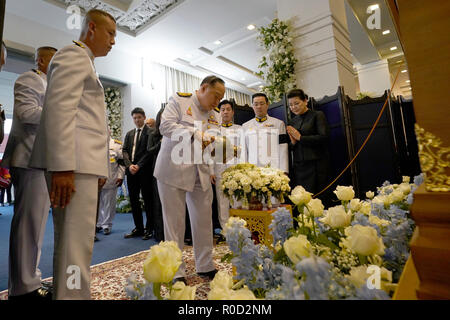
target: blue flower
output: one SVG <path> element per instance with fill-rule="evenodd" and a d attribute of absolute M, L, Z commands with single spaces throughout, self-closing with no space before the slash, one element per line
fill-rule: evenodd
<path fill-rule="evenodd" d="M 289 211 L 283 207 L 279 207 L 272 215 L 273 219 L 271 224 L 268 226 L 271 230 L 271 234 L 273 237 L 274 243 L 278 243 L 279 240 L 283 244 L 287 239 L 290 235 L 289 230 L 293 228 L 293 220 Z"/>

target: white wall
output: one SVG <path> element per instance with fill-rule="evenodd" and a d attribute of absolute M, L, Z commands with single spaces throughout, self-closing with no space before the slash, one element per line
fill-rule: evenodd
<path fill-rule="evenodd" d="M 389 90 L 391 87 L 391 77 L 389 69 L 388 61 L 384 59 L 376 62 L 370 63 L 363 65 L 357 65 L 358 74 L 360 87 L 360 92 L 366 92 L 373 93 L 376 97 L 384 94 L 385 90 Z"/>

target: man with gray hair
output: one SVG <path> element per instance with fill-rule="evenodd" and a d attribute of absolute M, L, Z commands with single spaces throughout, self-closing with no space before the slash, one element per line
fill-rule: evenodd
<path fill-rule="evenodd" d="M 47 290 L 41 287 L 41 273 L 38 267 L 44 233 L 50 207 L 50 202 L 43 170 L 30 168 L 29 163 L 31 152 L 40 123 L 47 83 L 47 73 L 49 64 L 57 49 L 50 47 L 42 47 L 36 50 L 35 58 L 36 68 L 26 72 L 17 79 L 14 86 L 14 106 L 12 127 L 1 166 L 10 168 L 15 197 L 14 214 L 11 225 L 9 256 L 9 299 L 40 298 L 51 296 Z"/>
<path fill-rule="evenodd" d="M 90 271 L 96 223 L 97 201 L 99 185 L 103 185 L 108 175 L 109 159 L 106 109 L 103 86 L 94 67 L 94 58 L 106 56 L 115 44 L 116 28 L 115 19 L 109 14 L 100 10 L 91 10 L 86 15 L 79 40 L 61 49 L 54 56 L 48 72 L 48 84 L 40 126 L 33 149 L 30 166 L 46 170 L 46 178 L 52 207 L 55 237 L 54 250 L 53 299 L 65 299 L 86 300 L 90 299 Z"/>

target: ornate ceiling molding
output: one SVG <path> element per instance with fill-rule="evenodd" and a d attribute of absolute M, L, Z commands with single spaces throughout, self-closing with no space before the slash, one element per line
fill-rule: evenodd
<path fill-rule="evenodd" d="M 75 5 L 79 7 L 86 12 L 92 9 L 99 9 L 107 12 L 113 16 L 117 21 L 117 25 L 120 30 L 132 35 L 136 36 L 145 29 L 152 24 L 158 19 L 186 0 L 49 0 L 52 2 L 66 8 L 70 6 Z"/>

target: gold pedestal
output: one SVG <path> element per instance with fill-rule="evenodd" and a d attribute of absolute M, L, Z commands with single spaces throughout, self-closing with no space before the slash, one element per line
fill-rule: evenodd
<path fill-rule="evenodd" d="M 252 234 L 252 238 L 257 244 L 260 243 L 269 246 L 273 243 L 273 238 L 270 232 L 269 226 L 272 221 L 272 214 L 279 208 L 275 208 L 268 210 L 256 210 L 234 209 L 230 209 L 230 217 L 239 217 L 247 222 L 247 227 Z M 289 210 L 292 216 L 292 205 L 280 205 L 280 207 L 284 207 Z"/>

